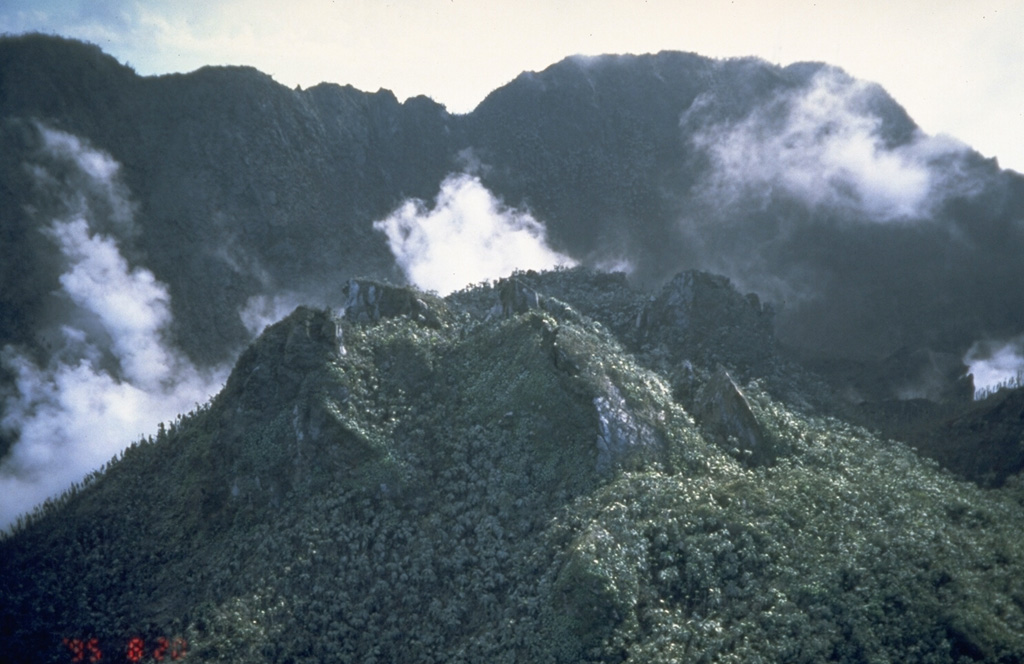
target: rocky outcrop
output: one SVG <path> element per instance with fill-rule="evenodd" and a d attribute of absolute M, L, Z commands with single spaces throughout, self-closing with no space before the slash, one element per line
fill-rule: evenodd
<path fill-rule="evenodd" d="M 773 322 L 774 312 L 770 306 L 762 304 L 755 294 L 741 295 L 727 277 L 692 270 L 679 273 L 662 288 L 661 292 L 650 300 L 637 317 L 636 326 L 639 338 L 646 343 L 663 343 L 679 357 L 695 360 L 707 366 L 713 366 L 726 358 L 742 374 L 765 369 L 771 361 L 774 343 Z"/>
<path fill-rule="evenodd" d="M 343 290 L 345 301 L 344 310 L 346 319 L 355 322 L 377 322 L 385 318 L 405 317 L 431 328 L 440 328 L 442 324 L 441 316 L 418 294 L 407 288 L 393 286 L 372 281 L 352 279 L 347 282 Z"/>
<path fill-rule="evenodd" d="M 261 505 L 278 507 L 289 492 L 300 486 L 310 486 L 349 475 L 352 470 L 373 457 L 373 448 L 355 432 L 347 430 L 337 411 L 350 398 L 346 387 L 331 378 L 329 370 L 346 354 L 338 321 L 330 311 L 302 306 L 267 330 L 241 355 L 214 407 L 217 414 L 210 427 L 215 433 L 207 443 L 204 462 L 193 469 L 195 481 L 203 486 L 202 497 L 197 509 L 206 527 L 216 529 L 232 518 L 235 508 L 251 509 Z"/>
<path fill-rule="evenodd" d="M 537 292 L 514 277 L 499 280 L 497 286 L 499 301 L 494 310 L 503 317 L 508 317 L 535 309 L 541 308 L 541 301 Z"/>
<path fill-rule="evenodd" d="M 336 320 L 329 311 L 300 306 L 288 317 L 267 329 L 260 338 L 241 355 L 225 387 L 225 393 L 237 396 L 244 410 L 261 410 L 268 403 L 291 399 L 297 396 L 306 377 L 312 372 L 343 354 L 342 335 Z"/>
<path fill-rule="evenodd" d="M 596 470 L 600 473 L 605 473 L 615 467 L 627 463 L 632 456 L 642 452 L 651 452 L 659 446 L 657 435 L 650 426 L 634 416 L 622 394 L 615 385 L 609 382 L 605 387 L 604 393 L 594 398 L 593 403 L 597 412 L 599 431 L 597 441 L 598 452 Z"/>
<path fill-rule="evenodd" d="M 751 465 L 762 465 L 774 459 L 775 454 L 753 412 L 747 397 L 724 368 L 720 367 L 698 394 L 695 414 L 711 437 L 722 447 Z"/>

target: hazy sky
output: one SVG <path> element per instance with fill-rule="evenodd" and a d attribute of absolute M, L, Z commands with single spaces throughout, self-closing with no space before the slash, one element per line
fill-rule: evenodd
<path fill-rule="evenodd" d="M 1006 166 L 1024 171 L 1024 0 L 863 0 L 859 2 L 791 0 L 558 0 L 286 0 L 5 0 L 0 8 L 0 33 L 49 32 L 91 41 L 143 74 L 189 71 L 206 64 L 249 64 L 289 86 L 328 82 L 349 83 L 367 92 L 388 87 L 401 99 L 425 93 L 455 112 L 469 112 L 489 91 L 511 80 L 521 71 L 542 69 L 568 55 L 681 50 L 717 57 L 755 55 L 779 64 L 816 59 L 843 67 L 853 75 L 882 83 L 928 133 L 950 133 Z"/>

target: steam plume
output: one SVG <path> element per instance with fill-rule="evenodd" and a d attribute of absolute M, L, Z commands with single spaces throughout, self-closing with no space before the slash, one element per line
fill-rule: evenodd
<path fill-rule="evenodd" d="M 939 185 L 949 185 L 935 167 L 951 154 L 961 153 L 966 147 L 947 137 L 929 137 L 914 132 L 909 141 L 899 142 L 885 135 L 884 119 L 873 106 L 876 98 L 883 94 L 877 86 L 850 78 L 836 69 L 826 69 L 815 75 L 807 88 L 795 93 L 783 94 L 738 122 L 713 125 L 696 134 L 694 144 L 711 154 L 716 175 L 707 183 L 712 194 L 730 194 L 729 198 L 767 197 L 778 187 L 815 208 L 825 207 L 846 210 L 865 223 L 918 220 L 932 213 L 933 194 Z"/>
<path fill-rule="evenodd" d="M 374 228 L 386 234 L 392 252 L 410 282 L 423 289 L 446 294 L 470 284 L 507 276 L 517 269 L 545 269 L 576 264 L 571 258 L 548 247 L 545 227 L 527 212 L 505 208 L 473 175 L 450 175 L 444 180 L 433 209 L 428 210 L 422 201 L 412 200 L 406 202 L 388 217 L 374 224 Z"/>
<path fill-rule="evenodd" d="M 16 441 L 0 466 L 0 528 L 10 525 L 15 517 L 61 491 L 115 455 L 130 442 L 207 399 L 223 383 L 224 371 L 203 374 L 171 344 L 169 333 L 172 320 L 168 290 L 148 269 L 128 264 L 119 244 L 133 234 L 132 207 L 118 178 L 118 165 L 111 157 L 62 132 L 40 127 L 42 146 L 38 162 L 30 166 L 44 208 L 55 214 L 39 221 L 61 259 L 60 289 L 52 295 L 50 321 L 39 334 L 40 348 L 3 347 L 0 360 L 15 379 L 13 387 L 5 396 L 0 427 Z"/>
<path fill-rule="evenodd" d="M 963 360 L 969 365 L 976 391 L 975 396 L 980 398 L 1005 386 L 1017 387 L 1024 384 L 1024 334 L 1008 341 L 978 341 L 971 347 Z"/>

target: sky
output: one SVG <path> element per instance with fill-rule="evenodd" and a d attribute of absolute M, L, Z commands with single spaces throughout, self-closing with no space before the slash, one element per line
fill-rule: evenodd
<path fill-rule="evenodd" d="M 17 34 L 33 31 L 69 36 L 92 42 L 145 75 L 191 71 L 204 65 L 252 65 L 289 87 L 327 82 L 352 85 L 367 92 L 390 88 L 400 100 L 423 93 L 458 113 L 469 112 L 490 92 L 524 71 L 536 71 L 573 54 L 636 53 L 681 50 L 721 58 L 753 55 L 781 65 L 810 60 L 838 65 L 854 76 L 883 84 L 927 133 L 953 135 L 1008 168 L 1024 172 L 1024 38 L 1024 0 L 864 0 L 860 2 L 791 0 L 559 0 L 396 0 L 392 1 L 336 0 L 5 0 L 0 8 L 0 34 Z"/>

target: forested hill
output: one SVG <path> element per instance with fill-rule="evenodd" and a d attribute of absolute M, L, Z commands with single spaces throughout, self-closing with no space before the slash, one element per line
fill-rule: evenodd
<path fill-rule="evenodd" d="M 633 290 L 622 277 L 572 271 L 530 274 L 441 297 L 364 280 L 344 284 L 345 315 L 303 307 L 269 329 L 241 355 L 225 388 L 213 401 L 131 448 L 90 481 L 35 515 L 0 543 L 0 635 L 8 661 L 67 662 L 78 655 L 114 662 L 167 658 L 204 662 L 493 662 L 722 662 L 787 661 L 1014 662 L 1024 657 L 1024 510 L 1020 481 L 989 491 L 951 477 L 904 445 L 813 411 L 817 380 L 772 353 L 771 311 L 712 274 L 683 272 L 653 299 Z"/>

